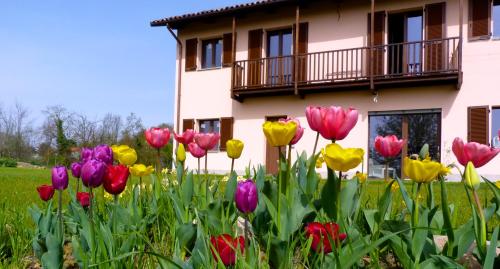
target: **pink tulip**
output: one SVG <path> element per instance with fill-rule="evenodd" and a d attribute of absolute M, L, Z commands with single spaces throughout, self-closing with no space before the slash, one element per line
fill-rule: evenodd
<path fill-rule="evenodd" d="M 490 147 L 476 142 L 470 142 L 465 144 L 461 138 L 458 137 L 454 139 L 452 146 L 452 150 L 456 157 L 459 163 L 465 167 L 470 160 L 474 165 L 474 167 L 478 168 L 485 165 L 492 159 L 500 152 L 500 148 L 496 149 Z"/>
<path fill-rule="evenodd" d="M 401 151 L 403 147 L 405 142 L 403 139 L 399 139 L 394 135 L 391 135 L 383 137 L 381 136 L 376 136 L 374 146 L 376 151 L 382 156 L 386 158 L 394 158 L 398 156 Z"/>
<path fill-rule="evenodd" d="M 217 144 L 219 140 L 220 136 L 218 133 L 198 133 L 194 135 L 194 140 L 199 147 L 207 151 L 213 149 Z"/>
<path fill-rule="evenodd" d="M 293 138 L 290 143 L 290 145 L 294 145 L 300 140 L 303 135 L 304 131 L 304 129 L 305 128 L 301 127 L 300 122 L 298 119 L 294 118 L 287 118 L 285 119 L 279 119 L 280 122 L 282 122 L 286 123 L 290 121 L 294 121 L 296 123 L 297 127 L 296 132 Z"/>
<path fill-rule="evenodd" d="M 177 142 L 182 144 L 187 145 L 193 141 L 195 133 L 193 130 L 194 129 L 188 129 L 185 131 L 180 135 L 174 133 L 174 137 Z"/>
<path fill-rule="evenodd" d="M 146 129 L 145 134 L 146 140 L 151 147 L 158 149 L 163 147 L 167 144 L 168 144 L 170 137 L 170 132 L 168 128 L 151 128 L 147 130 Z"/>
<path fill-rule="evenodd" d="M 191 154 L 193 157 L 197 158 L 201 158 L 206 155 L 206 150 L 205 150 L 198 146 L 199 145 L 194 142 L 192 142 L 188 144 L 188 150 Z"/>
<path fill-rule="evenodd" d="M 322 126 L 322 115 L 321 111 L 323 108 L 316 106 L 308 106 L 306 109 L 306 117 L 310 128 L 314 131 L 319 132 Z"/>
<path fill-rule="evenodd" d="M 331 140 L 341 140 L 345 138 L 356 124 L 358 119 L 358 111 L 353 108 L 349 108 L 346 112 L 342 107 L 336 106 L 332 106 L 330 107 L 321 109 L 322 121 L 322 125 L 319 131 L 322 136 L 326 139 Z"/>

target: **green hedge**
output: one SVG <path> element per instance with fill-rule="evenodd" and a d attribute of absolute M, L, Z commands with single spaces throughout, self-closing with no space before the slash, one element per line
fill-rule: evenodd
<path fill-rule="evenodd" d="M 17 167 L 17 161 L 11 158 L 0 158 L 0 167 L 13 167 L 13 168 Z"/>

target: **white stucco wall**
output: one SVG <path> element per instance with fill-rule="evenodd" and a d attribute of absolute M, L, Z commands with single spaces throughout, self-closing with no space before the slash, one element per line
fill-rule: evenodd
<path fill-rule="evenodd" d="M 304 113 L 305 107 L 309 105 L 356 107 L 360 113 L 358 123 L 347 138 L 339 143 L 344 146 L 368 148 L 368 111 L 381 111 L 442 108 L 441 151 L 442 162 L 447 164 L 456 161 L 451 150 L 451 143 L 456 136 L 467 139 L 467 106 L 500 106 L 500 41 L 467 41 L 467 5 L 464 3 L 463 26 L 463 84 L 458 92 L 454 85 L 387 89 L 380 90 L 377 104 L 373 100 L 370 90 L 334 92 L 308 95 L 303 99 L 293 96 L 262 97 L 248 98 L 242 103 L 230 99 L 231 69 L 227 68 L 189 72 L 182 71 L 181 125 L 183 119 L 207 119 L 234 116 L 234 137 L 245 141 L 245 149 L 241 158 L 236 163 L 236 169 L 242 171 L 247 164 L 265 164 L 265 138 L 260 128 L 266 116 L 283 115 L 298 117 L 306 128 L 304 136 L 294 150 L 312 152 L 315 134 L 308 129 Z M 365 6 L 341 4 L 338 14 L 336 5 L 305 9 L 301 14 L 301 21 L 309 21 L 309 52 L 366 46 L 367 14 L 370 9 L 368 1 Z M 279 13 L 265 13 L 237 21 L 237 60 L 247 59 L 248 31 L 254 29 L 274 29 L 293 24 L 295 19 L 294 10 L 290 9 L 286 15 Z M 210 25 L 199 25 L 180 31 L 181 41 L 194 37 L 205 39 L 231 32 L 231 21 L 221 21 Z M 458 36 L 458 1 L 447 1 L 446 10 L 446 36 L 451 37 Z M 418 7 L 437 1 L 377 1 L 376 10 L 392 11 Z M 209 153 L 209 168 L 214 171 L 227 171 L 231 163 L 224 151 L 219 153 Z M 481 174 L 486 175 L 495 180 L 500 178 L 500 157 L 478 170 Z M 188 167 L 196 168 L 196 161 L 192 158 L 188 158 Z M 327 142 L 321 139 L 320 146 L 324 146 Z"/>

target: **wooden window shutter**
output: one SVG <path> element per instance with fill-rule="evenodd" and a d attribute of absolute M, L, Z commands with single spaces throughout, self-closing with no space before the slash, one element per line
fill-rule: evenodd
<path fill-rule="evenodd" d="M 232 47 L 232 33 L 227 33 L 223 35 L 223 61 L 222 59 L 223 66 L 231 66 L 232 62 L 232 54 L 233 56 Z"/>
<path fill-rule="evenodd" d="M 375 12 L 374 19 L 374 46 L 380 45 L 384 45 L 385 19 L 386 15 L 386 11 L 379 11 Z M 374 67 L 373 71 L 374 75 L 384 75 L 384 50 L 383 46 L 382 48 L 378 48 L 374 50 Z M 368 48 L 371 44 L 371 12 L 368 15 Z M 368 51 L 367 55 L 368 59 L 367 64 L 367 68 L 370 68 L 369 60 L 370 54 Z"/>
<path fill-rule="evenodd" d="M 485 39 L 489 38 L 490 34 L 491 14 L 491 0 L 469 0 L 469 37 L 474 38 L 481 39 Z"/>
<path fill-rule="evenodd" d="M 255 30 L 250 30 L 248 33 L 248 60 L 254 60 L 262 58 L 262 51 L 263 29 L 257 29 Z M 248 86 L 253 86 L 261 84 L 261 61 L 250 61 L 247 66 L 248 70 L 247 69 Z"/>
<path fill-rule="evenodd" d="M 234 121 L 232 117 L 225 117 L 220 119 L 220 148 L 219 146 L 220 151 L 226 151 L 226 142 L 231 139 L 233 138 L 233 121 Z"/>
<path fill-rule="evenodd" d="M 198 42 L 197 38 L 193 38 L 195 39 L 190 39 L 186 40 L 186 52 L 185 67 L 185 71 L 193 71 L 197 69 L 197 58 Z"/>
<path fill-rule="evenodd" d="M 306 54 L 308 51 L 308 22 L 299 23 L 299 31 L 297 51 L 298 55 Z M 297 66 L 298 70 L 297 73 L 298 78 L 298 82 L 305 82 L 307 79 L 307 56 L 299 56 L 297 60 Z M 295 44 L 296 29 L 296 25 L 294 23 L 293 28 L 293 39 Z"/>
<path fill-rule="evenodd" d="M 183 126 L 182 130 L 185 131 L 188 129 L 194 129 L 194 119 L 183 119 Z"/>
<path fill-rule="evenodd" d="M 468 107 L 468 142 L 475 142 L 488 145 L 489 143 L 489 106 L 482 106 L 478 107 Z"/>
<path fill-rule="evenodd" d="M 443 2 L 439 3 L 427 4 L 425 7 L 425 18 L 426 40 L 431 40 L 440 39 L 444 38 L 445 34 L 445 28 L 446 20 L 445 16 L 446 12 L 446 3 Z M 443 42 L 439 40 L 434 42 L 426 43 L 425 46 L 425 67 L 426 71 L 438 71 L 444 69 L 444 55 L 443 50 L 447 48 L 445 48 Z"/>

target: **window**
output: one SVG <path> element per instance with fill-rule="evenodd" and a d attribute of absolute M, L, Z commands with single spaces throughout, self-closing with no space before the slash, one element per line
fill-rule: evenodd
<path fill-rule="evenodd" d="M 496 148 L 500 148 L 500 107 L 494 107 L 492 108 L 491 121 L 491 135 L 492 141 L 491 145 Z"/>
<path fill-rule="evenodd" d="M 500 0 L 494 0 L 493 3 L 492 15 L 493 33 L 492 31 L 493 37 L 500 38 Z"/>
<path fill-rule="evenodd" d="M 293 66 L 292 57 L 286 57 L 292 55 L 292 29 L 287 29 L 283 30 L 273 31 L 267 33 L 267 56 L 271 58 L 267 62 L 267 82 L 273 85 L 291 83 Z"/>
<path fill-rule="evenodd" d="M 220 133 L 220 120 L 218 119 L 208 119 L 206 120 L 199 120 L 199 132 L 202 133 Z M 219 142 L 213 150 L 218 151 L 220 143 Z"/>
<path fill-rule="evenodd" d="M 204 69 L 213 68 L 217 68 L 222 66 L 222 39 L 218 39 L 204 40 L 202 43 L 202 68 Z"/>

